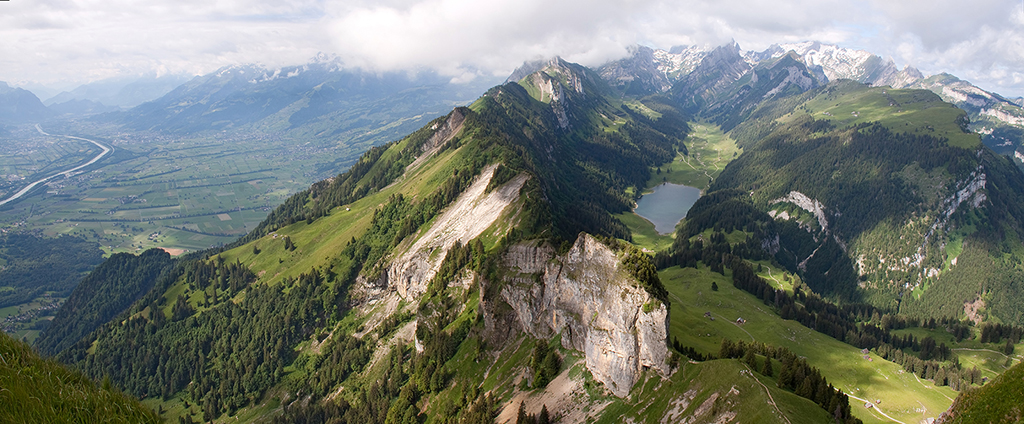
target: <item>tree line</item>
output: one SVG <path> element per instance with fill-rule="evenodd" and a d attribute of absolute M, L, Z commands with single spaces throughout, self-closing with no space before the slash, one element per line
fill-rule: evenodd
<path fill-rule="evenodd" d="M 778 387 L 790 391 L 799 396 L 810 400 L 833 415 L 838 422 L 847 423 L 858 423 L 862 421 L 852 416 L 848 395 L 834 387 L 823 377 L 818 369 L 809 365 L 805 358 L 801 358 L 784 347 L 774 347 L 758 342 L 744 343 L 743 341 L 733 342 L 727 339 L 723 339 L 718 355 L 719 359 L 735 358 L 740 359 L 753 371 L 768 377 L 776 376 L 773 360 L 780 362 L 779 370 L 776 378 Z M 758 356 L 763 357 L 760 361 Z"/>

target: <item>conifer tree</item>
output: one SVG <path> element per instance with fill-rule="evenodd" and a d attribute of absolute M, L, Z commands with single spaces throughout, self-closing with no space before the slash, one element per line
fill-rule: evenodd
<path fill-rule="evenodd" d="M 540 424 L 550 424 L 551 422 L 549 413 L 547 408 L 546 405 L 543 405 L 539 415 L 537 419 L 537 423 Z"/>
<path fill-rule="evenodd" d="M 744 358 L 744 362 L 753 370 L 757 370 L 757 363 L 756 356 L 752 348 L 747 348 Z"/>
<path fill-rule="evenodd" d="M 525 409 L 525 402 L 521 402 L 519 406 L 518 414 L 517 415 L 516 424 L 532 424 L 532 421 L 527 413 Z"/>

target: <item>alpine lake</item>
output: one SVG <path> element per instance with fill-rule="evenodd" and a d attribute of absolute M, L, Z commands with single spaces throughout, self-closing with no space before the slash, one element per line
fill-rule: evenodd
<path fill-rule="evenodd" d="M 652 193 L 644 194 L 637 202 L 637 206 L 633 211 L 638 215 L 646 219 L 655 225 L 656 231 L 660 234 L 670 234 L 674 231 L 676 224 L 685 217 L 688 211 L 701 195 L 700 189 L 684 185 L 668 183 L 663 183 L 654 187 Z"/>

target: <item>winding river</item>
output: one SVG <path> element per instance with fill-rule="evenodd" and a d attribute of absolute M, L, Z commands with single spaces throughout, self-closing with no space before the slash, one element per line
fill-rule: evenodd
<path fill-rule="evenodd" d="M 64 171 L 59 172 L 34 182 L 25 187 L 7 199 L 0 201 L 0 206 L 20 198 L 40 184 L 44 183 L 58 176 L 63 175 L 66 177 L 77 171 L 95 163 L 113 151 L 113 147 L 105 145 L 96 141 L 84 138 L 64 135 L 60 136 L 52 135 L 43 131 L 37 123 L 35 127 L 40 134 L 47 136 L 58 137 L 62 137 L 90 142 L 103 150 L 96 156 L 86 163 Z"/>

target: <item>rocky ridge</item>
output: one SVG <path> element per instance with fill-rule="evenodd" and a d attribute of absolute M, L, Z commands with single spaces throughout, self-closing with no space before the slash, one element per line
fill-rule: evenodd
<path fill-rule="evenodd" d="M 511 274 L 506 276 L 500 291 L 501 299 L 511 307 L 516 323 L 534 338 L 549 338 L 560 334 L 563 347 L 583 352 L 587 369 L 616 396 L 625 397 L 638 380 L 643 369 L 653 369 L 665 376 L 669 372 L 666 362 L 668 356 L 667 341 L 668 308 L 644 290 L 620 267 L 618 258 L 612 250 L 591 236 L 582 234 L 565 255 L 555 255 L 554 249 L 546 244 L 524 243 L 512 246 L 503 259 Z M 497 318 L 492 314 L 484 314 L 493 330 Z"/>

